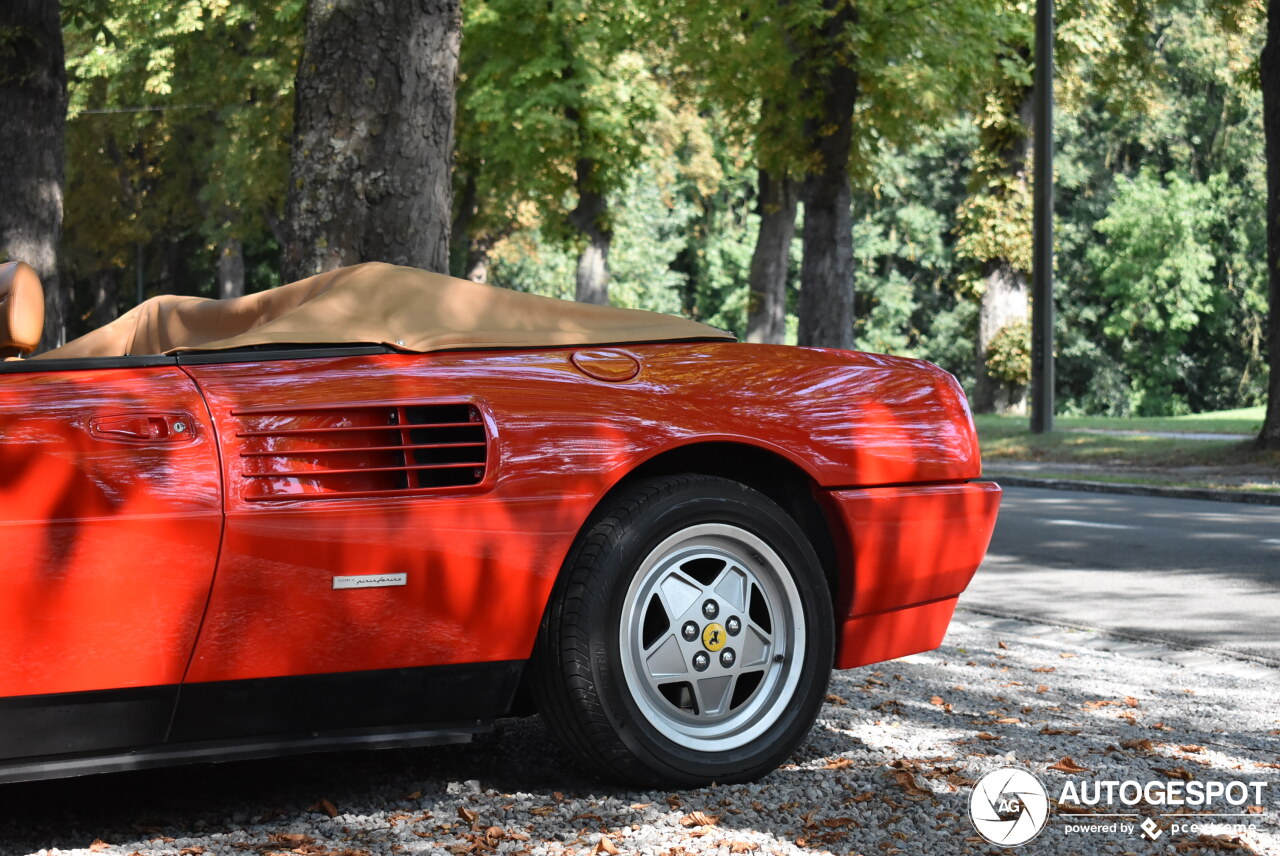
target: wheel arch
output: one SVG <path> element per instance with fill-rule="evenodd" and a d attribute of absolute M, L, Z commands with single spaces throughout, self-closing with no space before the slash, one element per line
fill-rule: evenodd
<path fill-rule="evenodd" d="M 606 505 L 612 494 L 639 480 L 666 475 L 690 474 L 720 477 L 741 483 L 763 494 L 779 505 L 797 522 L 815 550 L 822 565 L 834 609 L 837 613 L 847 586 L 841 580 L 842 553 L 837 546 L 845 542 L 842 523 L 824 510 L 817 482 L 799 465 L 777 452 L 748 443 L 715 440 L 694 442 L 663 451 L 639 464 L 618 481 L 600 500 L 597 507 Z"/>
<path fill-rule="evenodd" d="M 817 554 L 826 580 L 837 625 L 852 591 L 852 579 L 843 579 L 840 568 L 850 563 L 850 551 L 839 546 L 849 543 L 842 522 L 824 509 L 818 484 L 813 477 L 797 464 L 777 452 L 748 443 L 717 439 L 689 443 L 661 451 L 632 468 L 601 495 L 579 529 L 574 542 L 592 527 L 601 509 L 609 507 L 613 497 L 638 481 L 661 476 L 685 474 L 715 476 L 741 483 L 765 495 L 786 511 L 799 525 Z M 527 670 L 513 705 L 512 714 L 520 715 L 533 712 Z"/>

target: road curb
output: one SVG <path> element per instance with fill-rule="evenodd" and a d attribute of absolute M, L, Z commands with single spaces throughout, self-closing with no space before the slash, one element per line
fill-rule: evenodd
<path fill-rule="evenodd" d="M 1241 503 L 1271 506 L 1280 506 L 1280 494 L 1274 494 L 1232 490 L 1218 490 L 1206 488 L 1191 488 L 1102 482 L 1068 479 L 1042 478 L 986 473 L 983 477 L 1005 486 L 1039 488 L 1102 493 L 1135 495 Z"/>

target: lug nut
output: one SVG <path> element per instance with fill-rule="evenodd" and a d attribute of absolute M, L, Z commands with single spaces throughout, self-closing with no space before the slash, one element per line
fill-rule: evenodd
<path fill-rule="evenodd" d="M 727 619 L 725 623 L 726 629 L 730 636 L 736 636 L 741 630 L 741 622 L 739 618 L 734 616 Z"/>
<path fill-rule="evenodd" d="M 718 615 L 719 609 L 717 602 L 712 599 L 708 599 L 702 606 L 702 612 L 705 618 L 709 620 L 715 619 Z"/>
<path fill-rule="evenodd" d="M 699 651 L 692 657 L 692 664 L 695 670 L 700 672 L 706 670 L 710 664 L 710 658 L 705 652 Z"/>
<path fill-rule="evenodd" d="M 721 665 L 725 668 L 729 668 L 733 666 L 736 660 L 736 654 L 732 648 L 725 648 L 719 655 Z"/>
<path fill-rule="evenodd" d="M 697 639 L 699 634 L 699 629 L 696 623 L 692 621 L 687 621 L 682 627 L 681 632 L 682 636 L 686 641 L 691 642 Z"/>

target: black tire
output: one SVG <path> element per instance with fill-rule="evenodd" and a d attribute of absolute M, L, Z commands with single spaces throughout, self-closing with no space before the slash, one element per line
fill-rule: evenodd
<path fill-rule="evenodd" d="M 532 687 L 538 707 L 555 734 L 586 766 L 608 779 L 644 785 L 683 786 L 755 780 L 778 767 L 808 734 L 824 698 L 832 664 L 834 635 L 830 596 L 819 559 L 796 522 L 767 497 L 734 481 L 706 476 L 684 475 L 648 479 L 621 490 L 596 514 L 567 557 L 542 622 L 532 662 Z M 697 637 L 684 634 L 695 624 Z"/>

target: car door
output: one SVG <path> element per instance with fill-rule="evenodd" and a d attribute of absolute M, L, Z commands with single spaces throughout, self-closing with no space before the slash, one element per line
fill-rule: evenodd
<path fill-rule="evenodd" d="M 436 721 L 472 722 L 505 713 L 560 564 L 598 492 L 596 468 L 579 477 L 573 455 L 539 454 L 540 438 L 576 436 L 569 425 L 546 426 L 543 409 L 575 387 L 567 354 L 449 355 L 388 354 L 379 348 L 346 348 L 327 358 L 302 353 L 249 362 L 243 354 L 181 356 L 211 409 L 222 449 L 226 498 L 226 525 L 218 574 L 173 727 L 173 741 L 316 733 L 361 727 L 393 728 Z"/>
<path fill-rule="evenodd" d="M 193 382 L 170 358 L 0 363 L 0 674 L 0 758 L 82 752 L 163 742 L 212 584 L 222 524 L 221 482 L 215 438 L 206 408 Z"/>

